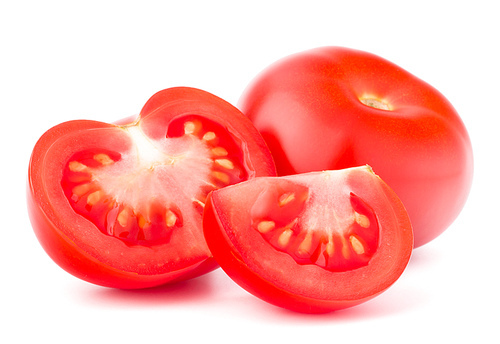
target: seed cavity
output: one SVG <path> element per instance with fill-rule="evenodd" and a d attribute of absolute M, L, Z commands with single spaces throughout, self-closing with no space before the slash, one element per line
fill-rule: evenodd
<path fill-rule="evenodd" d="M 149 246 L 167 242 L 183 225 L 184 211 L 197 217 L 203 213 L 206 198 L 211 191 L 248 178 L 247 170 L 242 162 L 244 155 L 237 140 L 223 125 L 195 115 L 177 118 L 169 124 L 167 134 L 161 140 L 184 137 L 171 143 L 154 145 L 155 149 L 150 149 L 152 141 L 142 133 L 141 126 L 134 125 L 128 126 L 125 133 L 130 135 L 133 143 L 137 148 L 136 154 L 124 154 L 101 147 L 94 146 L 76 153 L 67 160 L 61 184 L 68 201 L 76 212 L 96 225 L 101 232 L 121 240 L 128 245 L 140 245 Z M 186 180 L 190 193 L 177 195 L 169 185 L 183 179 L 177 177 L 173 167 L 174 163 L 176 168 L 194 173 Z M 176 177 L 162 184 L 166 174 L 171 174 Z M 172 203 L 172 199 L 179 200 L 182 210 Z M 140 157 L 136 163 L 136 156 Z"/>
<path fill-rule="evenodd" d="M 289 187 L 283 183 L 279 188 L 275 188 L 272 193 L 262 193 L 257 200 L 256 204 L 265 204 L 265 211 L 260 210 L 263 206 L 252 208 L 252 218 L 253 228 L 261 234 L 262 238 L 278 251 L 287 253 L 300 265 L 315 265 L 330 271 L 347 271 L 357 269 L 367 265 L 377 250 L 379 243 L 379 226 L 373 210 L 359 197 L 352 193 L 345 195 L 337 194 L 345 190 L 334 192 L 327 190 L 323 194 L 317 190 L 307 189 L 303 191 L 298 186 Z M 312 200 L 317 203 L 306 203 Z"/>

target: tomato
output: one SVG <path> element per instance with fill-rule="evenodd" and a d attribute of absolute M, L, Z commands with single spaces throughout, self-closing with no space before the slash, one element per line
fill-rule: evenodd
<path fill-rule="evenodd" d="M 129 123 L 111 124 L 87 120 L 78 120 L 66 122 L 49 129 L 35 145 L 29 165 L 27 197 L 30 218 L 35 232 L 43 247 L 53 260 L 70 273 L 86 281 L 104 286 L 120 288 L 145 288 L 193 277 L 219 267 L 211 255 L 202 233 L 202 214 L 207 194 L 213 190 L 259 176 L 276 175 L 272 158 L 262 138 L 249 120 L 234 107 L 216 96 L 200 90 L 188 88 L 172 88 L 158 92 L 144 106 L 138 118 Z"/>
<path fill-rule="evenodd" d="M 315 313 L 326 312 L 353 306 L 369 300 L 384 291 L 397 280 L 407 266 L 413 247 L 413 235 L 409 217 L 397 195 L 367 166 L 342 170 L 314 172 L 290 176 L 257 178 L 211 192 L 207 200 L 204 216 L 204 233 L 210 249 L 224 271 L 236 282 L 251 293 L 272 304 L 298 312 Z"/>
<path fill-rule="evenodd" d="M 473 158 L 471 144 L 466 128 L 456 111 L 446 98 L 433 87 L 387 60 L 366 52 L 337 47 L 323 47 L 292 55 L 273 64 L 256 77 L 241 97 L 238 107 L 251 119 L 266 141 L 275 159 L 279 175 L 345 168 L 368 164 L 386 181 L 402 200 L 412 221 L 415 238 L 415 247 L 421 246 L 437 237 L 455 220 L 465 203 L 470 190 L 473 172 Z"/>

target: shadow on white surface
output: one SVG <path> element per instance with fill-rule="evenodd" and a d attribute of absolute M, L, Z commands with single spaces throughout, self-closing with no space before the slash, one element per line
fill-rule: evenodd
<path fill-rule="evenodd" d="M 99 287 L 90 285 L 84 290 L 79 290 L 84 299 L 93 303 L 104 306 L 135 307 L 161 307 L 175 305 L 183 305 L 197 303 L 203 303 L 212 298 L 216 292 L 212 283 L 213 277 L 210 273 L 203 276 L 189 280 L 152 288 L 133 290 L 128 290 Z"/>
<path fill-rule="evenodd" d="M 260 322 L 275 322 L 319 323 L 335 321 L 342 322 L 360 321 L 395 316 L 412 311 L 429 301 L 429 296 L 405 280 L 404 276 L 385 292 L 373 299 L 363 304 L 343 310 L 324 314 L 301 314 L 271 305 L 253 296 L 234 283 L 220 268 L 219 269 L 206 275 L 190 280 L 154 288 L 138 290 L 124 290 L 90 286 L 84 288 L 78 288 L 78 298 L 88 306 L 103 308 L 111 307 L 139 309 L 153 308 L 169 310 L 173 309 L 205 312 L 209 314 L 218 312 L 246 319 L 250 318 Z M 429 263 L 430 259 L 417 254 L 410 264 L 417 265 Z"/>

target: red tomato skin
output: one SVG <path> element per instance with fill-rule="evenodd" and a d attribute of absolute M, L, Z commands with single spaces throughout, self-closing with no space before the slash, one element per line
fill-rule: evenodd
<path fill-rule="evenodd" d="M 263 278 L 258 272 L 252 270 L 242 257 L 228 234 L 231 230 L 229 225 L 231 214 L 219 211 L 222 199 L 219 195 L 229 188 L 237 187 L 248 182 L 227 187 L 226 190 L 217 190 L 209 194 L 204 213 L 204 234 L 212 253 L 221 267 L 231 278 L 236 283 L 253 295 L 273 305 L 296 312 L 313 314 L 326 313 L 356 306 L 372 299 L 384 292 L 398 279 L 406 267 L 412 254 L 413 242 L 413 231 L 407 212 L 398 197 L 388 185 L 382 181 L 380 185 L 384 195 L 393 207 L 391 213 L 379 214 L 383 218 L 397 219 L 398 227 L 397 234 L 383 234 L 379 250 L 380 252 L 375 255 L 373 264 L 381 266 L 391 266 L 391 272 L 383 276 L 379 274 L 362 282 L 363 277 L 356 280 L 352 280 L 347 284 L 356 285 L 363 285 L 368 291 L 360 292 L 354 297 L 347 299 L 317 298 L 291 292 L 278 286 L 276 281 Z M 255 243 L 251 250 L 258 250 L 259 243 Z M 360 276 L 364 275 L 363 269 L 360 269 Z M 335 284 L 331 286 L 332 290 L 336 288 Z M 288 272 L 283 268 L 284 274 Z"/>
<path fill-rule="evenodd" d="M 93 284 L 107 287 L 123 289 L 137 289 L 153 287 L 168 283 L 172 283 L 196 277 L 202 275 L 218 268 L 217 262 L 211 257 L 197 264 L 185 269 L 158 275 L 145 275 L 139 276 L 135 273 L 123 271 L 104 264 L 85 252 L 59 230 L 55 224 L 49 219 L 41 208 L 36 202 L 32 188 L 28 187 L 29 192 L 27 196 L 30 219 L 37 238 L 41 245 L 53 261 L 64 270 L 76 277 Z"/>
<path fill-rule="evenodd" d="M 460 213 L 466 201 L 471 187 L 473 172 L 473 158 L 471 142 L 466 129 L 455 109 L 439 91 L 391 62 L 369 53 L 340 47 L 322 47 L 293 55 L 272 64 L 253 80 L 240 98 L 238 106 L 254 123 L 265 139 L 274 157 L 279 176 L 314 171 L 345 168 L 368 164 L 394 189 L 405 205 L 413 224 L 416 248 L 426 244 L 445 231 Z M 370 96 L 389 103 L 391 111 L 372 108 L 360 102 L 360 98 Z"/>
<path fill-rule="evenodd" d="M 98 242 L 99 232 L 89 220 L 85 228 L 96 233 L 92 239 L 78 238 L 76 227 L 70 230 L 79 241 L 69 238 L 67 230 L 77 221 L 82 222 L 81 216 L 71 211 L 66 199 L 50 199 L 46 194 L 47 185 L 57 185 L 58 181 L 49 183 L 42 176 L 47 164 L 46 155 L 56 141 L 69 135 L 104 129 L 115 128 L 117 125 L 93 121 L 78 120 L 62 123 L 50 129 L 38 140 L 30 159 L 27 180 L 27 206 L 30 219 L 34 232 L 42 247 L 55 263 L 71 274 L 85 281 L 101 286 L 124 289 L 134 289 L 147 288 L 180 281 L 196 277 L 218 268 L 218 264 L 209 253 L 203 257 L 195 257 L 172 268 L 153 273 L 139 273 L 133 269 L 119 268 L 103 261 L 84 247 L 81 242 L 88 246 L 96 246 L 106 250 L 105 244 Z M 236 109 L 218 97 L 197 89 L 182 87 L 160 91 L 149 99 L 157 106 L 151 107 L 151 102 L 147 102 L 139 118 L 129 118 L 133 121 L 149 116 L 153 112 L 164 112 L 168 114 L 174 103 L 175 110 L 179 115 L 197 113 L 201 115 L 204 109 L 209 112 L 216 112 L 214 119 L 224 122 L 224 113 L 228 115 L 229 127 L 237 134 L 246 132 L 249 136 L 248 161 L 253 169 L 251 177 L 276 174 L 273 160 L 264 142 L 252 124 Z M 121 242 L 119 249 L 110 246 L 109 251 L 115 254 L 125 246 Z M 133 248 L 125 256 L 133 260 Z M 128 124 L 129 120 L 119 121 L 120 125 Z M 244 119 L 241 123 L 237 123 L 239 115 Z M 158 102 L 158 96 L 164 102 Z M 108 243 L 114 240 L 107 238 Z M 231 126 L 231 121 L 235 121 Z"/>

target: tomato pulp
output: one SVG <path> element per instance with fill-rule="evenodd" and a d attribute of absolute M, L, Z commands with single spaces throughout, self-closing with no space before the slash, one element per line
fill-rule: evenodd
<path fill-rule="evenodd" d="M 264 141 L 248 119 L 230 104 L 207 92 L 190 88 L 173 88 L 157 92 L 144 106 L 138 118 L 129 123 L 113 124 L 82 120 L 66 122 L 49 129 L 35 145 L 29 165 L 27 198 L 30 217 L 35 233 L 44 248 L 54 261 L 67 271 L 82 279 L 99 285 L 121 288 L 144 288 L 193 277 L 214 269 L 218 266 L 211 256 L 202 233 L 202 215 L 208 193 L 213 190 L 259 176 L 276 175 L 275 167 Z"/>
<path fill-rule="evenodd" d="M 367 166 L 342 170 L 315 172 L 283 177 L 261 177 L 214 191 L 209 195 L 204 215 L 204 233 L 210 249 L 224 271 L 236 282 L 251 293 L 272 304 L 299 312 L 314 313 L 327 312 L 357 305 L 379 295 L 398 279 L 407 265 L 413 248 L 413 235 L 409 217 L 397 195 Z"/>
<path fill-rule="evenodd" d="M 368 164 L 386 181 L 402 200 L 412 221 L 416 247 L 433 240 L 451 224 L 463 208 L 471 186 L 473 171 L 473 161 L 471 143 L 465 127 L 456 111 L 446 98 L 434 88 L 391 62 L 369 53 L 338 47 L 325 47 L 299 53 L 280 60 L 263 71 L 248 87 L 240 99 L 239 108 L 251 119 L 266 141 L 274 157 L 279 176 L 312 171 L 339 169 Z"/>

